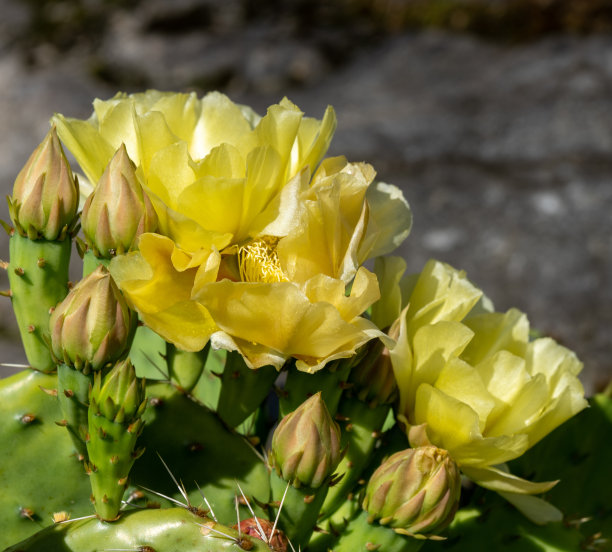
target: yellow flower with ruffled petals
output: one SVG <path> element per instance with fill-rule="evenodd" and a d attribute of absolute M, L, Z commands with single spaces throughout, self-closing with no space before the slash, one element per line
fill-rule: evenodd
<path fill-rule="evenodd" d="M 280 216 L 282 189 L 288 181 L 305 168 L 314 170 L 327 150 L 336 126 L 334 110 L 328 107 L 321 121 L 304 117 L 302 112 L 287 99 L 270 107 L 263 119 L 246 106 L 237 105 L 220 93 L 212 92 L 200 99 L 195 95 L 149 91 L 141 94 L 127 95 L 121 92 L 108 101 L 95 100 L 93 115 L 86 121 L 55 115 L 53 119 L 61 139 L 75 157 L 90 181 L 95 185 L 117 149 L 124 144 L 155 207 L 159 220 L 159 233 L 169 237 L 188 254 L 194 254 L 202 248 L 223 248 L 255 235 Z"/>
<path fill-rule="evenodd" d="M 146 310 L 157 310 L 170 273 L 182 277 L 191 270 L 189 280 L 181 285 L 180 304 L 187 295 L 191 303 L 206 311 L 215 325 L 216 329 L 203 325 L 198 340 L 185 339 L 185 332 L 180 324 L 157 325 L 154 329 L 168 340 L 187 350 L 198 350 L 210 337 L 214 347 L 240 351 L 249 366 L 256 368 L 266 365 L 281 367 L 290 356 L 296 359 L 298 368 L 315 372 L 331 360 L 352 356 L 357 348 L 372 338 L 384 336 L 374 324 L 362 316 L 365 310 L 380 297 L 376 276 L 361 266 L 368 256 L 393 247 L 387 231 L 381 233 L 376 226 L 368 227 L 368 219 L 376 220 L 371 208 L 385 195 L 396 201 L 394 210 L 398 233 L 405 233 L 410 221 L 410 208 L 391 186 L 373 184 L 374 170 L 368 165 L 347 163 L 342 157 L 325 160 L 311 180 L 307 170 L 295 176 L 282 190 L 280 215 L 264 227 L 259 234 L 210 254 L 205 261 L 210 270 L 193 266 L 181 260 L 179 247 L 166 238 L 152 234 L 142 235 L 140 252 L 113 259 L 111 270 L 128 299 L 147 321 Z M 171 300 L 172 294 L 166 294 L 164 301 Z"/>
<path fill-rule="evenodd" d="M 399 411 L 406 424 L 408 437 L 413 447 L 431 443 L 448 451 L 466 475 L 482 486 L 500 493 L 537 521 L 555 519 L 559 512 L 545 502 L 530 496 L 549 490 L 556 482 L 533 483 L 510 474 L 504 464 L 520 455 L 561 424 L 586 406 L 583 388 L 577 376 L 583 366 L 573 352 L 559 345 L 550 338 L 529 339 L 529 326 L 526 316 L 515 308 L 501 314 L 483 306 L 482 293 L 468 281 L 464 274 L 443 263 L 430 260 L 418 278 L 404 282 L 404 302 L 408 302 L 396 323 L 397 345 L 390 353 L 400 393 Z M 387 280 L 397 282 L 399 278 L 387 275 Z M 396 269 L 403 270 L 401 264 L 395 263 Z M 397 309 L 397 294 L 392 308 Z"/>

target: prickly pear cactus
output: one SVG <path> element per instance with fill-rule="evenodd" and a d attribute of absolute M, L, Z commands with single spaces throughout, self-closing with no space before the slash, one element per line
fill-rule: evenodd
<path fill-rule="evenodd" d="M 286 98 L 261 117 L 216 92 L 204 96 L 150 91 L 96 102 L 95 116 L 85 122 L 56 115 L 52 129 L 18 176 L 8 205 L 12 223 L 8 268 L 12 300 L 31 368 L 0 382 L 0 548 L 7 552 L 206 551 L 413 552 L 500 550 L 605 551 L 612 532 L 610 489 L 612 407 L 610 397 L 596 396 L 588 410 L 560 425 L 587 406 L 578 376 L 582 364 L 571 351 L 546 338 L 532 340 L 526 316 L 515 309 L 499 314 L 462 272 L 432 259 L 417 276 L 404 275 L 405 261 L 387 256 L 408 236 L 413 215 L 399 188 L 375 180 L 372 166 L 324 157 L 337 122 L 330 107 L 321 120 L 307 118 Z M 62 138 L 94 188 L 80 217 L 85 239 L 76 238 L 85 277 L 66 295 L 69 254 L 77 225 L 78 186 L 58 139 Z M 363 264 L 373 258 L 376 275 Z"/>

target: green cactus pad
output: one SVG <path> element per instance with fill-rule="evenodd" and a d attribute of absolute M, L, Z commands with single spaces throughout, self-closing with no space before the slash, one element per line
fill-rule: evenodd
<path fill-rule="evenodd" d="M 47 344 L 49 333 L 49 310 L 62 300 L 68 292 L 68 272 L 71 249 L 71 239 L 61 241 L 31 240 L 15 232 L 9 240 L 10 260 L 8 271 L 12 303 L 23 344 L 29 364 L 36 369 L 48 373 L 56 368 Z"/>
<path fill-rule="evenodd" d="M 309 397 L 320 391 L 324 401 L 331 415 L 335 415 L 345 385 L 352 366 L 352 359 L 341 359 L 328 364 L 324 369 L 312 374 L 297 370 L 293 364 L 289 366 L 286 381 L 279 399 L 280 416 L 282 417 L 293 411 Z"/>
<path fill-rule="evenodd" d="M 167 344 L 161 337 L 146 326 L 138 326 L 136 330 L 128 356 L 136 369 L 136 373 L 138 377 L 143 377 L 154 380 L 165 380 L 168 376 L 165 359 L 166 349 Z"/>
<path fill-rule="evenodd" d="M 24 371 L 0 381 L 0 475 L 0 549 L 27 537 L 52 522 L 52 513 L 69 509 L 73 517 L 90 514 L 92 510 L 89 499 L 90 489 L 89 481 L 80 463 L 76 458 L 72 443 L 66 430 L 54 423 L 62 419 L 57 398 L 44 392 L 41 388 L 52 390 L 56 388 L 56 377 L 32 371 Z"/>
<path fill-rule="evenodd" d="M 0 381 L 0 439 L 3 444 L 0 455 L 0 488 L 10 490 L 0 494 L 0 549 L 28 536 L 51 522 L 53 512 L 68 511 L 73 518 L 94 513 L 90 498 L 91 489 L 85 471 L 76 459 L 68 432 L 54 423 L 62 418 L 57 398 L 44 393 L 38 386 L 54 390 L 57 385 L 57 376 L 27 371 Z M 267 468 L 242 437 L 228 431 L 215 415 L 190 400 L 167 384 L 153 383 L 148 386 L 149 406 L 144 416 L 147 426 L 138 443 L 148 451 L 135 464 L 131 474 L 132 481 L 178 500 L 184 501 L 158 456 L 162 457 L 177 478 L 184 482 L 190 502 L 195 508 L 203 504 L 196 480 L 221 523 L 233 524 L 237 520 L 233 497 L 239 493 L 237 484 L 243 489 L 258 515 L 265 516 L 255 502 L 268 503 L 270 493 Z M 145 493 L 149 500 L 168 506 L 171 502 L 151 493 Z M 19 421 L 24 414 L 34 414 L 35 420 L 29 425 Z M 246 508 L 241 506 L 241 520 L 251 516 Z M 23 514 L 33 512 L 30 519 Z"/>
<path fill-rule="evenodd" d="M 162 458 L 176 477 L 183 482 L 192 505 L 197 506 L 202 505 L 202 498 L 196 484 L 200 486 L 219 521 L 228 524 L 236 523 L 234 495 L 239 494 L 237 483 L 242 488 L 256 510 L 255 502 L 267 503 L 270 495 L 267 469 L 243 437 L 230 432 L 215 415 L 190 400 L 167 384 L 157 383 L 148 386 L 149 405 L 143 417 L 145 427 L 139 441 L 139 446 L 144 446 L 147 452 L 135 463 L 132 473 L 132 482 L 182 500 L 181 496 L 158 456 Z M 243 519 L 250 516 L 245 508 L 241 515 Z M 151 499 L 164 503 L 159 497 L 151 495 Z"/>
<path fill-rule="evenodd" d="M 278 374 L 276 369 L 272 366 L 267 366 L 257 369 L 252 369 L 247 366 L 239 353 L 231 352 L 227 354 L 225 367 L 222 376 L 222 384 L 216 411 L 220 417 L 231 427 L 235 427 L 248 418 L 259 406 L 269 393 Z"/>
<path fill-rule="evenodd" d="M 249 550 L 253 552 L 270 552 L 271 550 L 264 542 L 252 537 L 240 536 L 238 531 L 203 518 L 181 508 L 133 511 L 126 513 L 117 522 L 107 523 L 94 518 L 56 524 L 41 531 L 28 539 L 9 548 L 4 552 L 39 552 L 43 550 L 47 552 L 98 552 L 106 550 L 124 550 L 138 552 L 207 552 Z"/>

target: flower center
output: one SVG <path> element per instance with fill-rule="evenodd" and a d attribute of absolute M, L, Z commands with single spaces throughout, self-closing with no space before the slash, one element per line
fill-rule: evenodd
<path fill-rule="evenodd" d="M 278 282 L 288 281 L 281 267 L 277 252 L 277 245 L 280 238 L 269 236 L 265 236 L 254 240 L 239 248 L 238 255 L 238 262 L 241 279 L 246 282 L 275 283 Z"/>

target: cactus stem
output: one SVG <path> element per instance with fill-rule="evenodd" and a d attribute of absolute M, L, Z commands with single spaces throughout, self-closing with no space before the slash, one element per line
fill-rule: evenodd
<path fill-rule="evenodd" d="M 6 297 L 12 297 L 12 293 L 10 289 L 8 290 L 6 290 L 0 291 L 0 295 Z"/>

